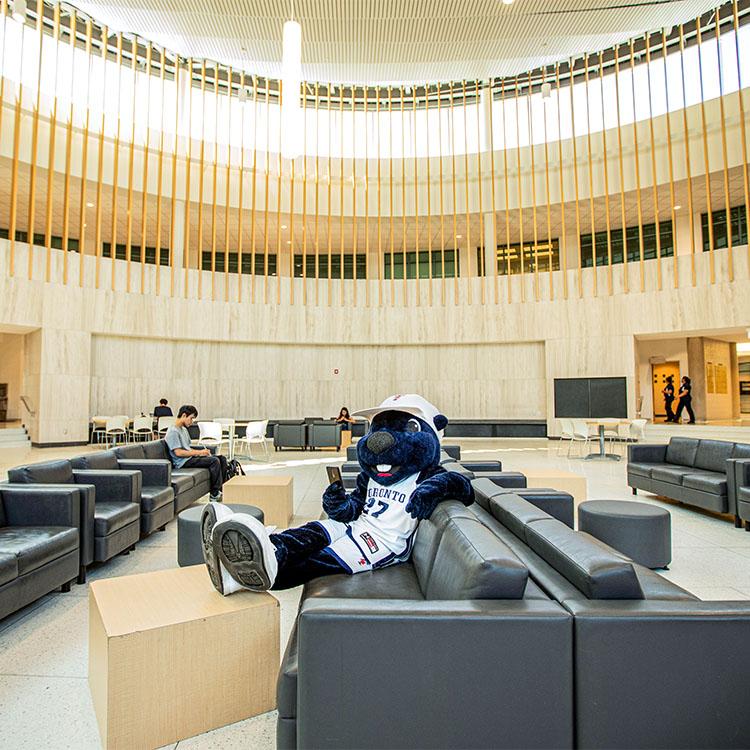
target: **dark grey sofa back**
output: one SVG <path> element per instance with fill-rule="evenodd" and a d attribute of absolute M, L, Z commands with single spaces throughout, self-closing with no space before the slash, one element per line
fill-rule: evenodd
<path fill-rule="evenodd" d="M 583 532 L 576 532 L 555 519 L 532 522 L 526 528 L 527 544 L 589 599 L 644 599 L 643 594 L 632 563 Z"/>
<path fill-rule="evenodd" d="M 736 443 L 734 445 L 731 457 L 739 459 L 742 458 L 750 458 L 750 444 Z"/>
<path fill-rule="evenodd" d="M 699 440 L 691 438 L 672 437 L 668 445 L 666 453 L 666 462 L 672 464 L 687 466 L 694 466 L 695 457 L 697 452 Z"/>
<path fill-rule="evenodd" d="M 127 445 L 116 448 L 115 451 L 116 457 L 122 459 L 141 459 L 145 458 L 144 445 L 143 443 L 136 443 Z"/>
<path fill-rule="evenodd" d="M 142 444 L 143 453 L 145 458 L 150 459 L 162 459 L 171 460 L 171 458 L 167 444 L 163 439 L 151 441 Z"/>
<path fill-rule="evenodd" d="M 71 462 L 67 460 L 41 462 L 8 470 L 8 483 L 37 484 L 74 484 L 74 479 Z"/>
<path fill-rule="evenodd" d="M 448 600 L 477 599 L 523 599 L 529 572 L 512 551 L 478 520 L 466 518 L 451 518 L 446 524 L 442 534 L 428 580 L 420 582 L 427 599 Z"/>
<path fill-rule="evenodd" d="M 710 440 L 706 440 L 700 439 L 698 445 L 693 466 L 700 469 L 722 473 L 726 472 L 726 460 L 730 458 L 735 447 L 734 443 L 726 441 Z"/>
<path fill-rule="evenodd" d="M 109 450 L 107 451 L 100 451 L 79 456 L 71 459 L 71 464 L 73 469 L 110 470 L 119 470 L 117 458 L 114 451 Z"/>

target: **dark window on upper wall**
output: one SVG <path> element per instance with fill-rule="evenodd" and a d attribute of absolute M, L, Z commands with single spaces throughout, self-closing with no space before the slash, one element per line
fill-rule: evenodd
<path fill-rule="evenodd" d="M 732 234 L 732 246 L 746 245 L 748 241 L 748 233 L 746 208 L 744 204 L 730 208 L 730 218 Z M 712 220 L 714 245 L 715 249 L 728 248 L 728 239 L 725 209 L 712 212 Z M 704 213 L 701 217 L 703 251 L 710 251 L 710 243 L 708 221 L 708 214 Z"/>
<path fill-rule="evenodd" d="M 145 263 L 149 264 L 156 265 L 156 248 L 146 246 L 143 258 Z M 142 246 L 130 245 L 130 258 L 132 262 L 140 263 L 142 258 Z M 115 259 L 127 260 L 127 245 L 123 243 L 117 243 L 115 250 Z M 169 266 L 169 249 L 162 247 L 160 250 L 160 265 L 165 266 Z M 102 257 L 111 257 L 111 243 L 105 241 L 102 245 Z"/>
<path fill-rule="evenodd" d="M 659 234 L 661 257 L 668 257 L 674 254 L 673 230 L 671 220 L 659 222 Z M 656 225 L 653 223 L 642 226 L 643 246 L 643 254 L 644 260 L 657 258 Z M 639 225 L 626 227 L 627 258 L 628 262 L 640 261 L 640 238 Z M 610 230 L 610 236 L 612 259 L 613 264 L 623 263 L 623 237 L 622 228 Z M 602 266 L 608 265 L 608 256 L 607 231 L 596 232 L 596 266 Z M 582 266 L 589 267 L 593 266 L 591 234 L 585 234 L 580 237 L 581 246 Z"/>
<path fill-rule="evenodd" d="M 535 245 L 532 243 L 524 244 L 523 253 L 523 272 L 534 273 L 535 267 L 539 273 L 551 270 L 559 270 L 560 266 L 559 259 L 559 242 L 557 238 L 550 240 L 540 240 Z M 497 271 L 499 275 L 517 274 L 521 273 L 522 267 L 520 249 L 520 243 L 515 243 L 507 247 L 503 245 L 497 247 L 496 255 L 497 261 Z M 482 276 L 484 267 L 482 247 L 477 249 L 477 267 Z"/>
<path fill-rule="evenodd" d="M 46 247 L 46 235 L 39 233 L 34 234 L 33 243 L 35 246 Z M 51 248 L 62 249 L 63 245 L 63 237 L 52 235 L 50 239 L 50 244 Z M 68 237 L 68 252 L 79 252 L 79 239 Z M 26 231 L 16 230 L 14 239 L 18 242 L 27 242 L 28 235 Z M 9 239 L 9 230 L 6 228 L 0 228 L 0 238 Z"/>
<path fill-rule="evenodd" d="M 452 249 L 446 249 L 444 253 L 439 250 L 433 250 L 430 264 L 430 252 L 425 250 L 402 253 L 384 253 L 383 259 L 384 263 L 384 279 L 404 279 L 404 261 L 406 261 L 406 279 L 416 279 L 418 274 L 420 279 L 439 278 L 452 278 L 460 274 L 457 252 Z"/>
<path fill-rule="evenodd" d="M 242 275 L 265 275 L 265 255 L 261 253 L 242 252 Z M 225 252 L 215 252 L 214 257 L 214 270 L 221 273 L 225 273 Z M 239 253 L 230 251 L 228 255 L 228 273 L 237 274 Z M 202 271 L 210 271 L 212 267 L 212 251 L 203 251 L 201 262 Z M 268 276 L 275 275 L 277 269 L 276 254 L 268 254 Z"/>
<path fill-rule="evenodd" d="M 321 279 L 327 279 L 329 274 L 329 260 L 327 252 L 319 255 L 311 254 L 305 254 L 304 258 L 305 268 L 305 276 L 309 278 L 316 278 L 316 257 L 317 259 L 317 277 Z M 332 279 L 341 279 L 342 273 L 341 254 L 333 251 L 330 257 L 330 275 Z M 346 252 L 343 257 L 343 279 L 354 279 L 354 255 Z M 356 253 L 356 279 L 366 279 L 367 270 L 366 253 Z M 303 254 L 294 254 L 294 276 L 298 278 L 303 277 Z"/>

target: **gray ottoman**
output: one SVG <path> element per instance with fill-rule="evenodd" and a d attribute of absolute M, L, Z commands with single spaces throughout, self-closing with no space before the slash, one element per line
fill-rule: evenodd
<path fill-rule="evenodd" d="M 586 532 L 648 568 L 667 568 L 671 560 L 671 515 L 667 510 L 650 504 L 629 501 L 609 500 L 595 500 L 581 503 L 578 508 L 578 529 Z"/>
<path fill-rule="evenodd" d="M 179 514 L 177 520 L 177 547 L 178 565 L 182 567 L 203 564 L 203 557 L 200 530 L 200 522 L 203 508 L 203 504 L 191 506 Z M 262 510 L 254 506 L 243 504 L 225 504 L 235 512 L 249 514 L 264 523 L 264 515 Z"/>

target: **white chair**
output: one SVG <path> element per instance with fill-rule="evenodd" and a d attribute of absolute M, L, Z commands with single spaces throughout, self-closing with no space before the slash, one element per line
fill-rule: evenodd
<path fill-rule="evenodd" d="M 127 437 L 127 431 L 128 419 L 126 416 L 119 415 L 107 419 L 105 425 L 105 435 L 107 443 L 116 444 L 117 440 L 122 438 L 123 442 Z"/>
<path fill-rule="evenodd" d="M 214 418 L 213 422 L 220 424 L 222 427 L 223 440 L 228 443 L 229 449 L 229 459 L 234 457 L 235 424 L 234 418 Z"/>
<path fill-rule="evenodd" d="M 153 439 L 153 422 L 151 417 L 138 417 L 133 420 L 133 424 L 129 431 L 130 436 L 133 441 L 138 441 L 142 439 Z"/>
<path fill-rule="evenodd" d="M 557 455 L 560 455 L 563 446 L 565 441 L 572 441 L 573 437 L 573 427 L 571 419 L 562 418 L 559 420 L 560 424 L 560 437 L 557 449 Z"/>
<path fill-rule="evenodd" d="M 174 426 L 176 422 L 176 418 L 172 416 L 173 417 L 164 416 L 166 417 L 159 417 L 157 424 L 157 433 L 160 438 L 163 438 L 170 427 Z"/>
<path fill-rule="evenodd" d="M 610 450 L 614 452 L 615 450 L 615 441 L 616 439 L 619 446 L 620 436 L 621 438 L 619 421 L 615 420 L 610 421 L 603 420 L 604 428 L 604 438 L 609 441 Z"/>
<path fill-rule="evenodd" d="M 633 419 L 629 426 L 629 438 L 634 442 L 638 442 L 641 440 L 645 439 L 645 426 L 647 423 L 647 419 Z"/>
<path fill-rule="evenodd" d="M 266 461 L 268 461 L 268 449 L 266 435 L 267 426 L 269 420 L 265 420 L 250 422 L 247 424 L 245 436 L 242 440 L 246 446 L 248 458 L 252 459 L 250 444 L 262 444 L 265 452 Z"/>
<path fill-rule="evenodd" d="M 572 419 L 572 436 L 567 454 L 569 458 L 571 451 L 575 444 L 581 444 L 580 457 L 582 457 L 584 448 L 588 446 L 590 439 L 594 436 L 591 431 L 591 427 L 584 419 Z"/>
<path fill-rule="evenodd" d="M 219 449 L 224 441 L 223 436 L 222 424 L 213 422 L 198 422 L 198 426 L 200 431 L 199 438 L 199 442 L 206 448 L 214 447 Z"/>
<path fill-rule="evenodd" d="M 100 443 L 103 438 L 107 439 L 105 435 L 106 431 L 106 423 L 109 417 L 103 416 L 93 416 L 92 421 L 93 426 L 92 433 L 92 443 Z"/>

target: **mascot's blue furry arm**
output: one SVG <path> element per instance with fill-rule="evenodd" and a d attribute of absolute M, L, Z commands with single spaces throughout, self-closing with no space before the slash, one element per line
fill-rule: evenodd
<path fill-rule="evenodd" d="M 415 492 L 411 496 L 406 511 L 414 518 L 421 520 L 428 519 L 439 502 L 448 499 L 458 500 L 467 506 L 474 502 L 474 489 L 467 478 L 459 474 L 445 470 L 442 466 L 431 466 L 420 472 Z M 363 471 L 357 477 L 357 487 L 348 495 L 342 485 L 337 482 L 329 486 L 324 493 L 322 504 L 324 510 L 331 519 L 345 523 L 356 520 L 361 514 L 365 504 L 369 475 Z"/>

